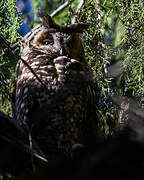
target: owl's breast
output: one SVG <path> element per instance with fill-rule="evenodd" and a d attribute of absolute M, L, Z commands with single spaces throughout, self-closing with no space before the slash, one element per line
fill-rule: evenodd
<path fill-rule="evenodd" d="M 88 107 L 89 105 L 90 93 L 88 89 L 90 85 L 93 80 L 93 75 L 90 69 L 82 63 L 74 59 L 71 59 L 65 56 L 61 56 L 51 59 L 45 55 L 39 55 L 32 60 L 34 61 L 29 61 L 29 64 L 34 71 L 41 80 L 43 84 L 40 83 L 35 76 L 30 70 L 29 68 L 22 64 L 21 65 L 21 69 L 22 69 L 17 82 L 17 91 L 16 95 L 17 109 L 17 115 L 18 121 L 23 124 L 27 123 L 29 127 L 32 127 L 32 133 L 33 137 L 44 143 L 41 144 L 50 144 L 55 142 L 56 146 L 62 147 L 65 146 L 70 146 L 75 143 L 80 143 L 80 138 L 82 134 L 85 121 L 87 118 Z M 44 137 L 48 137 L 45 140 L 39 140 Z"/>
<path fill-rule="evenodd" d="M 46 102 L 50 103 L 48 99 L 49 96 L 54 95 L 57 99 L 61 99 L 63 101 L 61 98 L 62 96 L 63 100 L 68 94 L 73 94 L 78 95 L 81 90 L 84 91 L 87 89 L 88 84 L 90 84 L 93 80 L 93 74 L 91 70 L 86 66 L 78 61 L 73 59 L 71 59 L 65 56 L 60 56 L 56 58 L 51 59 L 48 55 L 42 54 L 40 55 L 35 56 L 37 57 L 33 57 L 33 61 L 31 56 L 27 58 L 27 62 L 32 69 L 35 73 L 35 74 L 26 66 L 21 62 L 20 67 L 21 71 L 18 78 L 17 85 L 17 90 L 16 95 L 20 97 L 19 90 L 20 89 L 24 89 L 20 92 L 23 93 L 25 88 L 29 88 L 29 94 L 32 94 L 35 98 L 35 100 L 46 103 Z M 40 80 L 40 83 L 39 81 L 35 75 L 36 74 Z"/>

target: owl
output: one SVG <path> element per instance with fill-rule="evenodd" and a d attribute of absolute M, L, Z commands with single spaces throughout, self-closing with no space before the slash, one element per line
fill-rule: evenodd
<path fill-rule="evenodd" d="M 89 26 L 86 24 L 72 24 L 65 26 L 58 26 L 49 15 L 39 10 L 37 11 L 41 21 L 41 26 L 26 36 L 22 50 L 21 57 L 24 61 L 20 61 L 16 87 L 16 123 L 24 129 L 27 134 L 31 134 L 31 138 L 37 143 L 46 156 L 53 153 L 62 152 L 69 155 L 74 144 L 82 144 L 90 134 L 95 133 L 97 125 L 95 85 L 93 72 L 89 67 L 84 55 L 84 51 L 80 35 Z"/>

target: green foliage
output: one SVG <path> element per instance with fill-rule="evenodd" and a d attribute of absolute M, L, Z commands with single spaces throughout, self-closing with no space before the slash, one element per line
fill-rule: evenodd
<path fill-rule="evenodd" d="M 123 55 L 121 59 L 123 69 L 124 73 L 124 78 L 125 82 L 123 88 L 123 90 L 126 86 L 130 91 L 131 92 L 131 96 L 134 97 L 138 96 L 142 98 L 144 94 L 143 86 L 144 84 L 143 79 L 144 81 L 144 65 L 143 61 L 144 57 L 143 51 L 144 45 L 144 40 L 143 42 L 144 37 L 143 32 L 143 22 L 144 14 L 143 12 L 144 2 L 140 0 L 134 1 L 123 1 L 119 0 L 114 3 L 104 4 L 103 5 L 107 6 L 107 10 L 105 16 L 107 20 L 107 24 L 108 24 L 108 20 L 114 16 L 115 16 L 115 26 L 113 30 L 112 28 L 113 37 L 113 41 L 110 47 L 112 50 L 116 52 L 115 59 L 116 61 L 116 56 L 120 56 Z M 112 23 L 111 22 L 108 26 L 110 30 L 112 27 Z"/>
<path fill-rule="evenodd" d="M 135 2 L 131 3 L 129 7 L 127 7 L 127 14 L 126 16 L 121 18 L 121 22 L 122 20 L 124 27 L 125 25 L 125 33 L 124 33 L 122 38 L 123 44 L 123 48 L 127 49 L 126 50 L 125 58 L 124 58 L 123 62 L 123 66 L 126 70 L 126 77 L 128 82 L 134 82 L 127 88 L 133 88 L 132 93 L 133 96 L 139 96 L 141 100 L 142 97 L 143 99 L 144 93 L 144 88 L 143 90 L 144 82 L 144 38 L 143 23 L 144 15 L 143 11 L 144 3 L 143 1 L 137 1 L 139 2 Z"/>
<path fill-rule="evenodd" d="M 107 60 L 105 52 L 106 52 L 108 48 L 105 43 L 104 40 L 104 36 L 109 33 L 107 31 L 103 33 L 102 21 L 102 17 L 100 15 L 101 11 L 98 7 L 98 5 L 97 1 L 87 0 L 89 1 L 86 1 L 85 5 L 82 11 L 82 15 L 81 15 L 80 19 L 83 23 L 87 23 L 91 26 L 83 37 L 84 44 L 85 54 L 90 66 L 92 67 L 94 71 L 97 84 L 99 91 L 98 95 L 99 101 L 100 106 L 103 104 L 103 107 L 98 107 L 100 108 L 98 109 L 99 123 L 99 128 L 101 132 L 105 134 L 109 134 L 111 130 L 108 124 L 109 118 L 111 116 L 109 116 L 112 106 L 111 106 L 105 101 L 108 95 L 108 91 L 109 85 L 108 80 L 104 71 L 104 65 L 106 64 Z"/>
<path fill-rule="evenodd" d="M 21 37 L 18 33 L 17 31 L 20 25 L 20 21 L 17 10 L 16 5 L 16 0 L 10 0 L 12 1 L 6 0 L 2 0 L 0 3 L 0 36 L 4 38 L 8 44 L 12 45 L 13 44 L 16 42 L 20 43 Z M 3 44 L 1 44 L 0 49 L 0 70 L 8 77 L 10 77 L 11 73 L 11 69 L 12 65 L 14 68 L 16 61 L 15 59 L 12 59 L 8 56 L 7 55 L 8 51 L 6 51 L 5 53 Z"/>
<path fill-rule="evenodd" d="M 16 0 L 1 0 L 0 3 L 0 37 L 1 37 L 10 45 L 14 45 L 12 44 L 17 43 L 18 47 L 16 50 L 19 52 L 19 48 L 21 43 L 21 37 L 18 33 L 18 27 L 19 29 L 21 23 L 20 19 L 18 15 L 16 4 Z M 13 55 L 8 49 L 5 45 L 3 41 L 0 41 L 0 105 L 0 110 L 2 110 L 9 114 L 11 114 L 10 105 L 8 99 L 8 91 L 11 91 L 12 80 L 14 76 L 13 73 L 14 75 L 15 66 L 18 59 L 13 56 Z"/>
<path fill-rule="evenodd" d="M 112 129 L 116 127 L 119 122 L 119 111 L 117 107 L 111 102 L 109 100 L 105 101 L 107 99 L 114 93 L 120 96 L 127 96 L 136 99 L 140 101 L 144 101 L 144 52 L 144 40 L 143 26 L 144 12 L 143 14 L 144 2 L 141 0 L 133 1 L 124 1 L 120 0 L 116 1 L 111 0 L 109 1 L 103 0 L 99 1 L 87 0 L 82 12 L 80 19 L 80 21 L 90 23 L 90 28 L 86 34 L 83 38 L 85 46 L 85 53 L 90 65 L 94 69 L 96 76 L 97 84 L 100 90 L 100 105 L 103 104 L 103 108 L 99 107 L 100 127 L 104 133 L 109 134 Z M 108 74 L 107 70 L 110 68 L 111 70 Z M 110 77 L 110 73 L 112 76 Z"/>

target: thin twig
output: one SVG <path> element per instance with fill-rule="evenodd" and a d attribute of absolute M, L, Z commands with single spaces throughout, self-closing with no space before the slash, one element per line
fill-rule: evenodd
<path fill-rule="evenodd" d="M 26 153 L 32 154 L 33 156 L 45 162 L 48 162 L 48 160 L 44 157 L 36 152 L 34 151 L 36 150 L 30 149 L 32 148 L 28 145 L 17 139 L 15 139 L 15 141 L 12 139 L 11 138 L 0 135 L 1 138 L 11 144 L 14 145 L 14 146 L 19 148 L 19 150 L 22 150 Z"/>
<path fill-rule="evenodd" d="M 76 13 L 73 19 L 72 20 L 72 24 L 76 23 L 77 20 L 80 14 L 80 12 L 85 3 L 85 0 L 81 0 L 76 11 Z"/>
<path fill-rule="evenodd" d="M 15 57 L 21 60 L 26 67 L 28 67 L 28 68 L 40 83 L 45 87 L 45 83 L 44 85 L 43 82 L 41 80 L 31 67 L 32 66 L 28 66 L 30 65 L 23 59 L 15 52 L 13 50 L 10 46 L 3 38 L 3 37 L 0 36 L 0 41 L 2 41 L 2 42 L 11 52 Z"/>
<path fill-rule="evenodd" d="M 109 8 L 113 8 L 111 7 L 106 8 L 108 7 L 106 7 L 100 3 L 98 3 L 98 6 L 107 11 L 108 9 Z"/>
<path fill-rule="evenodd" d="M 72 1 L 68 1 L 66 2 L 55 10 L 50 16 L 53 17 L 57 15 L 59 13 L 64 9 L 70 5 L 68 4 L 70 4 L 75 0 L 70 0 Z"/>

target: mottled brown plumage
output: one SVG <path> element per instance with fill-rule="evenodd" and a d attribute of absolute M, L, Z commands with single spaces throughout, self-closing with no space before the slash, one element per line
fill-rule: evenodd
<path fill-rule="evenodd" d="M 38 81 L 38 80 L 28 67 L 26 67 L 21 61 L 20 64 L 16 89 L 16 119 L 18 124 L 31 134 L 32 138 L 37 142 L 40 147 L 48 156 L 49 152 L 54 152 L 60 149 L 64 152 L 71 152 L 72 145 L 76 143 L 83 143 L 83 139 L 95 130 L 97 124 L 96 113 L 96 104 L 95 87 L 93 77 L 93 73 L 89 67 L 85 59 L 82 43 L 79 36 L 79 32 L 81 32 L 88 26 L 83 24 L 74 24 L 67 26 L 60 27 L 54 23 L 50 16 L 39 11 L 38 14 L 42 20 L 42 26 L 37 29 L 33 32 L 25 39 L 24 46 L 21 57 L 24 59 L 42 81 L 42 83 Z"/>

